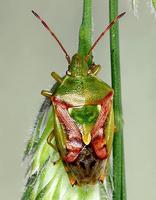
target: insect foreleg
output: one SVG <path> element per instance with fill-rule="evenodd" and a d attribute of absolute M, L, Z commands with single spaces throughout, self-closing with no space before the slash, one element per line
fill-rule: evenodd
<path fill-rule="evenodd" d="M 56 72 L 52 72 L 51 75 L 57 82 L 62 83 L 63 81 L 63 80 Z"/>

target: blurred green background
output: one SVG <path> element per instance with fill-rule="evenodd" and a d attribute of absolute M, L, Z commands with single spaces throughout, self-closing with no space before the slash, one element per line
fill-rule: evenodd
<path fill-rule="evenodd" d="M 81 20 L 82 8 L 82 0 L 68 0 L 64 1 L 58 0 L 29 0 L 25 1 L 21 0 L 0 0 L 0 107 L 0 199 L 7 200 L 15 200 L 19 199 L 22 193 L 24 184 L 24 176 L 27 162 L 23 164 L 22 157 L 26 142 L 29 137 L 37 112 L 44 98 L 40 94 L 41 89 L 49 89 L 54 82 L 49 74 L 53 71 L 57 71 L 60 75 L 64 75 L 67 68 L 67 64 L 63 54 L 54 40 L 30 12 L 33 9 L 43 17 L 53 29 L 66 48 L 71 56 L 77 51 L 78 41 L 78 32 Z M 120 24 L 121 65 L 124 123 L 124 130 L 128 200 L 152 200 L 156 199 L 156 159 L 155 155 L 156 149 L 156 88 L 156 19 L 151 13 L 146 1 L 140 1 L 138 12 L 139 18 L 135 17 L 132 11 L 130 11 L 130 5 L 128 0 L 120 0 L 119 12 L 127 11 L 126 17 L 121 19 Z M 94 61 L 102 65 L 102 69 L 99 75 L 100 78 L 110 83 L 109 33 L 94 50 Z M 97 35 L 102 31 L 104 26 L 108 23 L 108 1 L 104 0 L 95 0 L 93 4 L 94 27 L 93 38 L 96 39 Z"/>

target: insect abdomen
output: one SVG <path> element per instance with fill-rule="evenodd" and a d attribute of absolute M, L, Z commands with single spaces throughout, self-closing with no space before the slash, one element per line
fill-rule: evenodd
<path fill-rule="evenodd" d="M 78 184 L 80 185 L 87 184 L 95 184 L 99 178 L 100 176 L 100 171 L 104 168 L 102 167 L 104 162 L 103 160 L 99 160 L 94 153 L 92 149 L 89 144 L 89 146 L 87 146 L 82 150 L 80 155 L 78 157 L 76 161 L 70 164 L 68 164 L 68 167 L 72 169 L 70 170 L 73 172 Z"/>

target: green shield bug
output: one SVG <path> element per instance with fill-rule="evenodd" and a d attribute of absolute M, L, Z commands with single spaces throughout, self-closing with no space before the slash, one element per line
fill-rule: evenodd
<path fill-rule="evenodd" d="M 85 57 L 82 57 L 78 52 L 73 56 L 71 60 L 62 44 L 54 33 L 40 16 L 32 10 L 35 17 L 40 20 L 45 27 L 55 39 L 63 51 L 68 63 L 68 69 L 65 76 L 63 78 L 53 71 L 52 76 L 57 82 L 50 92 L 44 90 L 40 93 L 46 97 L 47 97 L 41 108 L 42 110 L 46 110 L 50 105 L 53 109 L 53 130 L 47 138 L 47 143 L 58 152 L 69 177 L 70 182 L 72 185 L 76 184 L 80 185 L 87 184 L 95 184 L 98 180 L 103 182 L 107 169 L 107 163 L 111 153 L 114 130 L 114 118 L 112 102 L 113 96 L 113 89 L 104 82 L 96 77 L 97 73 L 100 69 L 100 65 L 97 65 L 92 61 L 89 65 L 88 62 L 91 52 L 102 37 L 113 25 L 113 24 L 126 13 L 122 13 L 115 18 L 105 29 L 99 36 L 90 49 Z M 54 138 L 56 145 L 51 142 Z"/>

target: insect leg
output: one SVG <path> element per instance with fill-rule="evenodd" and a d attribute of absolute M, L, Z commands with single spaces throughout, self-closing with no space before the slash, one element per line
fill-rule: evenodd
<path fill-rule="evenodd" d="M 41 92 L 41 96 L 42 95 L 46 97 L 50 97 L 48 98 L 52 97 L 52 92 L 50 91 L 42 90 Z"/>
<path fill-rule="evenodd" d="M 52 131 L 48 137 L 47 139 L 47 143 L 56 151 L 58 151 L 56 146 L 53 144 L 51 142 L 54 137 L 54 132 Z"/>
<path fill-rule="evenodd" d="M 52 72 L 51 75 L 57 82 L 62 83 L 63 81 L 63 80 L 56 72 Z"/>
<path fill-rule="evenodd" d="M 56 165 L 60 160 L 61 162 L 61 158 L 57 159 L 56 161 L 52 161 L 53 165 Z"/>
<path fill-rule="evenodd" d="M 53 140 L 54 136 L 54 132 L 52 131 L 48 137 L 47 139 L 47 143 L 56 151 L 58 152 L 57 147 L 52 143 L 50 142 Z M 54 165 L 58 163 L 60 160 L 61 162 L 61 158 L 57 159 L 56 161 L 52 161 L 52 162 Z"/>

